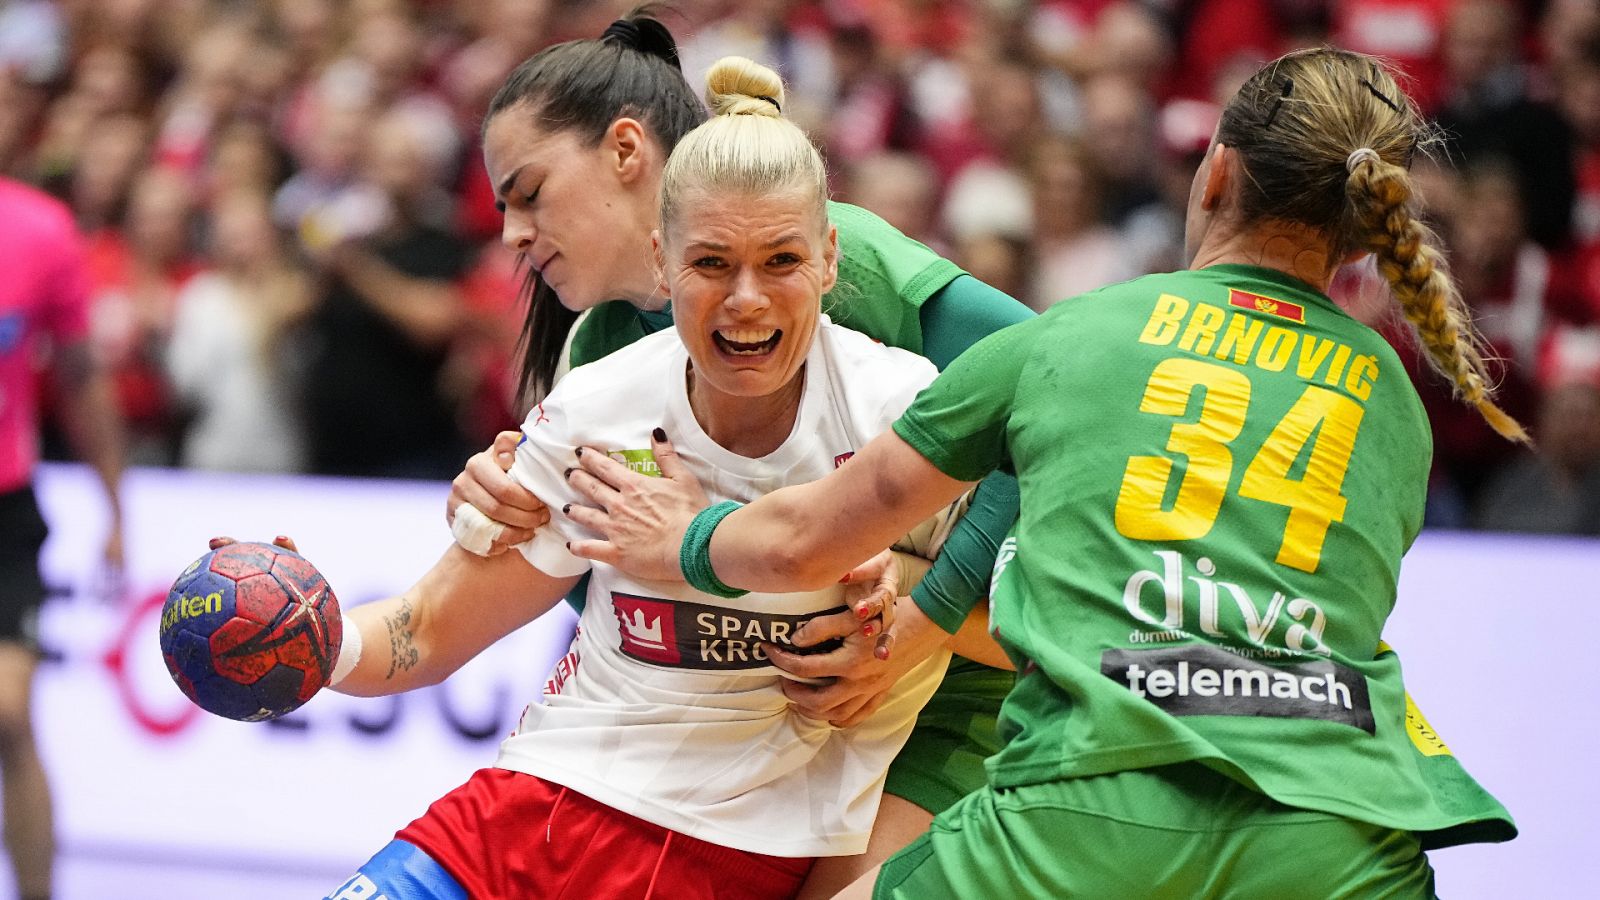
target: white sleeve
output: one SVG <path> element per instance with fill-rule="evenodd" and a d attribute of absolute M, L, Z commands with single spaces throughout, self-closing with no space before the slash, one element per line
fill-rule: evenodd
<path fill-rule="evenodd" d="M 566 483 L 562 474 L 575 464 L 573 432 L 562 407 L 562 393 L 558 389 L 533 408 L 522 427 L 523 437 L 516 450 L 514 462 L 509 474 L 513 480 L 533 493 L 550 508 L 550 521 L 536 530 L 534 538 L 515 547 L 530 563 L 544 573 L 556 577 L 566 577 L 582 574 L 591 568 L 590 562 L 572 555 L 565 546 L 569 540 L 593 537 L 560 513 L 563 504 L 583 502 Z"/>

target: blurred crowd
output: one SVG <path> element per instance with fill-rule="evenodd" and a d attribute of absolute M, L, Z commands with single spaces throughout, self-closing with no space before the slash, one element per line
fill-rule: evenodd
<path fill-rule="evenodd" d="M 512 393 L 518 261 L 498 244 L 499 220 L 477 146 L 481 113 L 506 73 L 553 41 L 596 36 L 631 4 L 566 0 L 8 0 L 0 4 L 0 172 L 42 186 L 71 205 L 89 244 L 96 349 L 114 374 L 135 463 L 347 475 L 448 477 L 497 430 L 520 421 Z M 1418 364 L 1413 373 L 1435 422 L 1436 458 L 1428 520 L 1433 525 L 1600 534 L 1600 3 L 1576 0 L 679 0 L 660 14 L 682 39 L 684 70 L 694 84 L 716 57 L 737 52 L 777 66 L 790 84 L 789 112 L 825 146 L 837 199 L 861 204 L 1036 309 L 1102 284 L 1183 266 L 1182 227 L 1190 180 L 1224 101 L 1259 64 L 1291 48 L 1329 43 L 1387 56 L 1409 76 L 1412 92 L 1445 130 L 1445 142 L 1414 167 L 1425 202 L 1498 364 L 1504 406 L 1531 427 L 1537 451 L 1509 447 Z M 1416 358 L 1390 314 L 1377 273 L 1356 266 L 1335 285 L 1339 300 Z"/>

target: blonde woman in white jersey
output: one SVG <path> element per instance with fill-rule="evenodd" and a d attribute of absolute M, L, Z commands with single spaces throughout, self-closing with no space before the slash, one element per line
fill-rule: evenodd
<path fill-rule="evenodd" d="M 793 713 L 761 645 L 780 643 L 806 618 L 844 609 L 844 586 L 797 594 L 712 595 L 675 583 L 639 581 L 597 563 L 572 653 L 503 745 L 497 761 L 431 807 L 333 894 L 332 898 L 599 897 L 793 897 L 816 857 L 861 854 L 867 843 L 886 769 L 944 671 L 948 651 L 919 666 L 861 723 L 845 730 Z M 512 475 L 557 510 L 579 499 L 565 479 L 577 447 L 599 448 L 640 471 L 693 474 L 712 501 L 747 501 L 781 486 L 820 479 L 893 421 L 936 373 L 930 362 L 829 323 L 818 305 L 837 277 L 837 238 L 825 212 L 826 182 L 821 158 L 804 133 L 781 117 L 782 87 L 774 72 L 747 60 L 730 57 L 712 68 L 706 94 L 715 115 L 680 142 L 662 175 L 661 229 L 653 237 L 659 280 L 675 306 L 675 326 L 573 372 L 528 416 Z M 568 553 L 566 542 L 593 536 L 559 513 L 516 553 L 480 558 L 455 546 L 405 595 L 351 609 L 335 690 L 379 696 L 438 682 L 491 643 L 554 606 L 591 564 Z M 676 451 L 656 458 L 669 431 Z"/>

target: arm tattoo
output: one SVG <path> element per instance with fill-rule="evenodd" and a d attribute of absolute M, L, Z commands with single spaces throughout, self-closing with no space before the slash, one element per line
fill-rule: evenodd
<path fill-rule="evenodd" d="M 412 630 L 413 602 L 409 596 L 402 596 L 399 610 L 383 619 L 390 637 L 391 657 L 390 667 L 384 679 L 392 679 L 398 670 L 409 670 L 418 663 L 419 652 L 414 643 Z"/>

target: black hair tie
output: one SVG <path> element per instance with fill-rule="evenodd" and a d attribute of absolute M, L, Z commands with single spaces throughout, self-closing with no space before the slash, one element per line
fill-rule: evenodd
<path fill-rule="evenodd" d="M 641 49 L 641 41 L 642 35 L 640 27 L 632 21 L 627 19 L 618 19 L 609 25 L 602 34 L 601 40 L 605 41 L 612 38 L 616 38 L 618 43 L 628 48 L 637 50 Z"/>
<path fill-rule="evenodd" d="M 762 100 L 767 102 L 774 106 L 781 115 L 782 109 L 779 101 L 772 97 L 764 95 L 757 95 L 756 99 Z"/>

